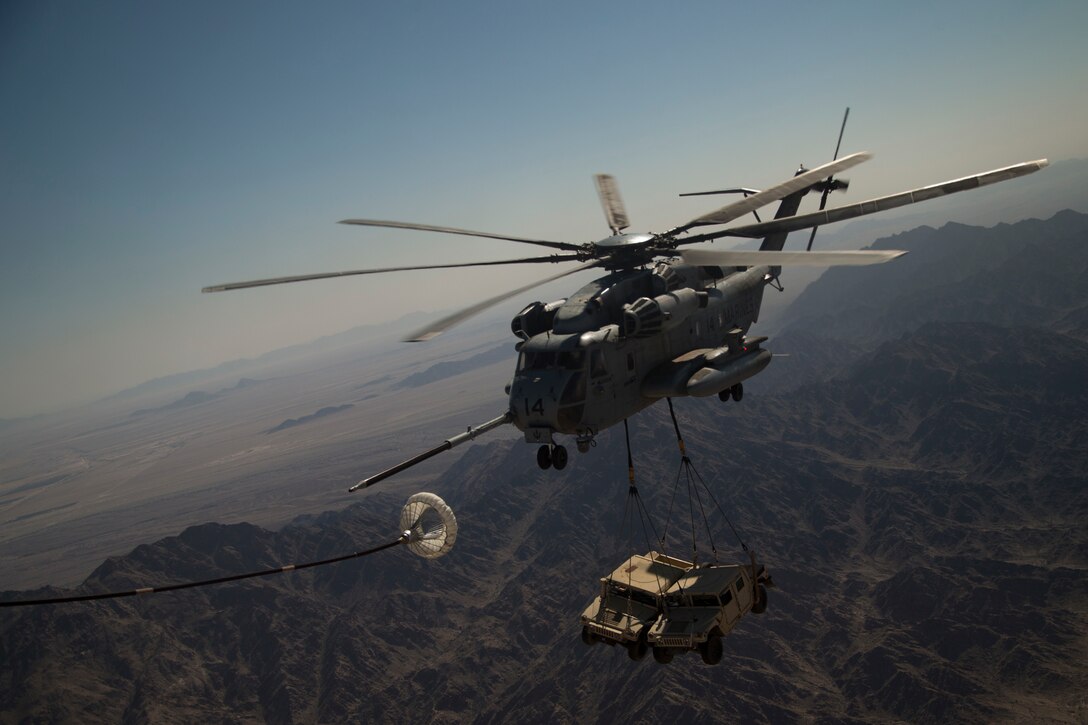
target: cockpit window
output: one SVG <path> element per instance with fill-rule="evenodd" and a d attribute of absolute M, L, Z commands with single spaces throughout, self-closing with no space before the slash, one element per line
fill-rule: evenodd
<path fill-rule="evenodd" d="M 574 371 L 583 370 L 585 363 L 585 352 L 580 350 L 555 353 L 551 351 L 523 351 L 519 358 L 518 371 L 547 369 L 557 367 L 561 369 Z"/>
<path fill-rule="evenodd" d="M 585 361 L 585 354 L 581 349 L 574 351 L 559 353 L 558 359 L 558 363 L 561 368 L 568 370 L 579 370 L 583 369 Z"/>
<path fill-rule="evenodd" d="M 519 357 L 518 371 L 529 369 L 546 369 L 554 365 L 555 353 L 548 351 L 523 351 Z"/>

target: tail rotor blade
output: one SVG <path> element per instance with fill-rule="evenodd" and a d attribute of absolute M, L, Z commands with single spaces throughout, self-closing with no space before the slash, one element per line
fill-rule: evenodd
<path fill-rule="evenodd" d="M 818 210 L 823 211 L 826 205 L 826 203 L 830 190 L 830 186 L 822 192 L 820 205 Z M 812 246 L 818 227 L 814 226 L 811 231 L 806 247 L 806 251 L 811 251 Z"/>
<path fill-rule="evenodd" d="M 799 174 L 788 180 L 695 219 L 682 226 L 669 231 L 670 235 L 680 233 L 697 226 L 723 224 L 734 220 L 769 203 L 780 200 L 793 193 L 809 187 L 826 177 L 845 170 L 872 158 L 872 154 L 865 152 L 859 152 Z"/>
<path fill-rule="evenodd" d="M 840 148 L 843 135 L 849 114 L 851 108 L 847 107 L 845 111 L 834 153 L 833 160 L 837 159 Z"/>
<path fill-rule="evenodd" d="M 837 159 L 850 110 L 850 108 L 846 107 L 834 153 L 833 160 Z M 822 193 L 819 208 L 819 212 L 825 209 L 827 200 L 832 187 L 833 177 L 829 176 L 827 180 L 827 185 Z M 813 227 L 807 244 L 806 251 L 811 251 L 812 246 L 818 227 Z"/>
<path fill-rule="evenodd" d="M 793 216 L 761 223 L 736 227 L 696 237 L 697 242 L 728 236 L 747 237 L 755 238 L 833 223 L 903 206 L 1008 180 L 1036 172 L 1049 164 L 1048 159 L 1039 159 L 916 189 L 808 214 Z"/>

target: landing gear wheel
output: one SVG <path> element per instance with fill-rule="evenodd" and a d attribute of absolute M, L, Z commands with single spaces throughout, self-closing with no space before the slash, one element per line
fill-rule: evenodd
<path fill-rule="evenodd" d="M 581 633 L 581 639 L 584 644 L 590 646 L 597 644 L 597 638 L 589 630 L 587 626 L 583 626 Z"/>
<path fill-rule="evenodd" d="M 663 665 L 671 662 L 674 656 L 673 652 L 667 648 L 654 646 L 653 651 L 653 657 L 656 662 Z"/>
<path fill-rule="evenodd" d="M 649 648 L 645 637 L 641 637 L 634 642 L 627 644 L 626 646 L 630 659 L 637 661 L 642 660 L 645 656 Z"/>
<path fill-rule="evenodd" d="M 743 396 L 743 386 L 741 383 L 737 383 L 730 389 L 732 396 L 733 400 L 740 402 Z"/>
<path fill-rule="evenodd" d="M 710 665 L 716 665 L 720 663 L 723 655 L 723 647 L 720 637 L 712 636 L 706 642 L 699 646 L 699 652 L 704 663 Z"/>
<path fill-rule="evenodd" d="M 767 592 L 763 584 L 759 584 L 756 590 L 756 598 L 751 611 L 756 614 L 761 614 L 766 610 L 768 597 Z"/>
<path fill-rule="evenodd" d="M 555 445 L 551 451 L 551 461 L 556 470 L 561 470 L 566 467 L 568 460 L 568 453 L 565 447 L 560 445 Z"/>
<path fill-rule="evenodd" d="M 537 462 L 540 469 L 545 470 L 551 467 L 552 463 L 552 459 L 550 447 L 547 445 L 543 445 L 538 448 L 537 457 Z"/>
<path fill-rule="evenodd" d="M 580 439 L 576 441 L 576 447 L 578 452 L 582 454 L 586 453 L 590 450 L 591 444 L 589 440 L 582 440 Z"/>
<path fill-rule="evenodd" d="M 721 402 L 728 402 L 731 398 L 731 388 L 726 388 L 728 389 L 723 390 L 718 393 L 718 397 Z"/>

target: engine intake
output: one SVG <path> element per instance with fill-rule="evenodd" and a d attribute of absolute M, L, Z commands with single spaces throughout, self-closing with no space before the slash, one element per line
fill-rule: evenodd
<path fill-rule="evenodd" d="M 637 337 L 647 337 L 665 330 L 672 329 L 681 323 L 697 309 L 707 306 L 708 300 L 707 292 L 698 292 L 689 288 L 685 288 L 652 298 L 643 297 L 625 307 L 623 315 L 623 331 L 626 336 Z"/>
<path fill-rule="evenodd" d="M 512 332 L 521 339 L 526 340 L 551 329 L 557 310 L 566 302 L 565 298 L 546 304 L 538 301 L 529 305 L 514 317 L 511 322 Z"/>

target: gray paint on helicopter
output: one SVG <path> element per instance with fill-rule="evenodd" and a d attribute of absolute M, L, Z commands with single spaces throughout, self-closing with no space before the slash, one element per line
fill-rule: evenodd
<path fill-rule="evenodd" d="M 764 338 L 746 338 L 749 329 L 758 319 L 764 288 L 777 284 L 783 265 L 869 264 L 888 261 L 904 252 L 781 252 L 788 233 L 937 197 L 1033 173 L 1048 164 L 1044 158 L 835 209 L 823 210 L 829 191 L 846 189 L 848 183 L 833 176 L 872 157 L 858 152 L 808 171 L 802 167 L 792 178 L 741 199 L 660 234 L 624 234 L 628 219 L 614 178 L 601 174 L 595 178 L 611 236 L 583 245 L 412 223 L 354 219 L 345 223 L 486 237 L 550 247 L 564 252 L 546 257 L 273 278 L 204 288 L 209 292 L 338 276 L 415 269 L 481 266 L 499 264 L 582 262 L 578 267 L 493 297 L 451 314 L 407 339 L 426 340 L 482 310 L 546 282 L 595 267 L 610 273 L 587 284 L 565 300 L 527 305 L 511 322 L 512 331 L 520 338 L 518 365 L 507 389 L 510 405 L 501 415 L 399 465 L 359 482 L 350 490 L 365 487 L 507 422 L 522 430 L 528 442 L 539 444 L 538 461 L 543 468 L 566 466 L 567 450 L 553 439 L 556 434 L 576 435 L 579 452 L 588 451 L 596 434 L 665 397 L 689 396 L 741 400 L 743 382 L 770 363 L 771 353 L 761 347 Z M 730 236 L 762 236 L 759 251 L 678 251 L 682 247 Z M 773 221 L 689 235 L 694 227 L 723 225 L 774 201 L 780 202 Z M 812 190 L 822 192 L 819 212 L 797 216 L 801 199 Z"/>

